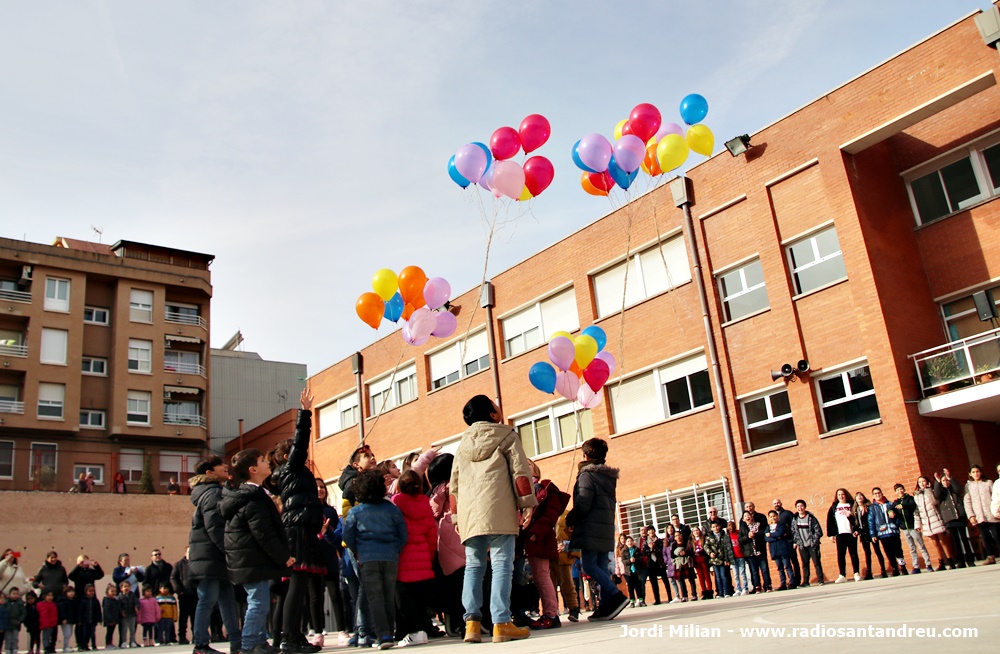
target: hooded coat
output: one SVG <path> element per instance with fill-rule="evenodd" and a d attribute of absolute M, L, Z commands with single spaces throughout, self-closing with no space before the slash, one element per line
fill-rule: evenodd
<path fill-rule="evenodd" d="M 236 585 L 276 579 L 286 570 L 286 563 L 290 556 L 287 538 L 277 509 L 262 487 L 245 483 L 236 489 L 224 489 L 219 509 L 226 522 L 224 539 L 227 564 L 231 581 Z"/>
<path fill-rule="evenodd" d="M 279 491 L 282 503 L 281 519 L 285 527 L 303 527 L 311 534 L 319 534 L 323 521 L 322 504 L 319 499 L 315 476 L 306 465 L 311 429 L 311 411 L 299 410 L 291 449 L 286 462 L 278 466 L 271 476 L 272 482 Z"/>
<path fill-rule="evenodd" d="M 964 505 L 966 513 L 969 518 L 975 518 L 978 523 L 987 522 L 998 522 L 998 518 L 991 512 L 991 501 L 993 493 L 993 481 L 984 479 L 979 481 L 968 481 L 965 488 Z"/>
<path fill-rule="evenodd" d="M 188 558 L 190 570 L 190 578 L 194 580 L 207 579 L 215 579 L 228 580 L 228 575 L 225 548 L 225 534 L 226 522 L 221 513 L 219 507 L 223 494 L 222 480 L 209 473 L 192 477 L 188 482 L 191 488 L 190 499 L 195 508 L 189 538 L 189 551 Z"/>
<path fill-rule="evenodd" d="M 561 490 L 549 480 L 541 480 L 535 497 L 539 500 L 538 508 L 533 512 L 529 523 L 524 529 L 521 536 L 524 553 L 526 557 L 535 557 L 550 560 L 558 558 L 558 550 L 556 540 L 556 524 L 569 502 L 570 496 Z"/>
<path fill-rule="evenodd" d="M 398 493 L 392 497 L 392 501 L 401 511 L 406 524 L 407 540 L 400 554 L 398 572 L 398 581 L 406 583 L 421 581 L 434 578 L 433 560 L 437 551 L 438 529 L 428 496 L 422 494 L 412 495 Z"/>
<path fill-rule="evenodd" d="M 535 507 L 538 503 L 531 480 L 531 468 L 516 431 L 508 425 L 479 421 L 468 427 L 462 436 L 458 450 L 455 455 L 450 483 L 450 497 L 452 512 L 462 541 L 481 535 L 516 535 L 519 530 L 519 508 Z"/>
<path fill-rule="evenodd" d="M 39 598 L 43 597 L 46 592 L 52 592 L 54 597 L 57 598 L 62 594 L 63 587 L 69 583 L 67 572 L 61 561 L 57 560 L 55 564 L 51 564 L 46 560 L 36 574 L 32 585 L 39 590 Z"/>
<path fill-rule="evenodd" d="M 435 486 L 431 494 L 430 501 L 431 507 L 438 526 L 438 561 L 444 575 L 450 575 L 466 565 L 465 549 L 455 527 L 450 509 L 449 494 L 449 483 L 446 481 Z"/>
<path fill-rule="evenodd" d="M 601 552 L 611 552 L 615 549 L 616 505 L 616 488 L 620 470 L 608 466 L 602 461 L 585 460 L 579 464 L 579 469 L 573 492 L 573 507 L 566 519 L 566 524 L 573 529 L 570 548 L 575 550 Z"/>
<path fill-rule="evenodd" d="M 915 492 L 913 496 L 916 506 L 916 528 L 921 531 L 923 536 L 929 536 L 941 534 L 946 530 L 939 508 L 939 502 L 931 488 L 926 488 Z"/>

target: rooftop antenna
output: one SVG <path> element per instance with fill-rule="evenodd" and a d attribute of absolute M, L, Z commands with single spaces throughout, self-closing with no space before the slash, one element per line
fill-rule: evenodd
<path fill-rule="evenodd" d="M 103 227 L 99 227 L 92 225 L 91 226 L 92 231 L 97 235 L 98 239 L 98 243 L 102 243 Z"/>

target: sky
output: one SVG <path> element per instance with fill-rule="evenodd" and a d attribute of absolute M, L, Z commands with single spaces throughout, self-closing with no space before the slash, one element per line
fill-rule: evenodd
<path fill-rule="evenodd" d="M 354 304 L 377 269 L 415 265 L 450 282 L 455 296 L 526 258 L 608 213 L 612 205 L 583 191 L 570 155 L 574 142 L 593 131 L 609 135 L 639 102 L 656 104 L 666 121 L 679 122 L 678 102 L 690 92 L 706 96 L 718 153 L 732 136 L 753 133 L 971 12 L 989 7 L 987 0 L 734 0 L 607 2 L 368 0 L 364 2 L 318 1 L 75 0 L 0 1 L 0 236 L 50 244 L 57 236 L 110 242 L 130 240 L 213 254 L 212 346 L 219 347 L 240 329 L 247 349 L 272 360 L 305 363 L 313 375 L 388 333 L 386 322 L 377 334 L 355 315 Z M 552 160 L 556 176 L 548 190 L 527 203 L 503 207 L 486 261 L 491 196 L 455 186 L 447 174 L 447 160 L 461 147 L 536 113 L 547 116 L 553 131 L 548 143 L 535 152 Z"/>

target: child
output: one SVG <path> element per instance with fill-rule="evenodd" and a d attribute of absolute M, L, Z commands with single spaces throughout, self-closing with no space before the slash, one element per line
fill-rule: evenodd
<path fill-rule="evenodd" d="M 765 536 L 772 560 L 774 560 L 778 569 L 780 584 L 778 591 L 787 590 L 794 582 L 795 577 L 791 564 L 791 551 L 787 535 L 787 527 L 778 521 L 778 513 L 772 510 L 767 513 L 769 526 Z"/>
<path fill-rule="evenodd" d="M 106 588 L 106 594 L 102 602 L 103 623 L 106 629 L 105 649 L 115 649 L 114 640 L 114 636 L 116 629 L 119 633 L 119 645 L 123 647 L 125 646 L 122 636 L 124 632 L 122 621 L 122 607 L 120 599 L 117 597 L 118 591 L 118 586 L 113 583 L 109 583 Z"/>
<path fill-rule="evenodd" d="M 542 603 L 542 615 L 528 626 L 533 629 L 548 629 L 561 627 L 558 599 L 552 577 L 552 562 L 558 560 L 558 551 L 555 532 L 555 526 L 571 498 L 548 479 L 541 479 L 541 471 L 535 463 L 529 461 L 532 470 L 535 493 L 538 503 L 527 524 L 522 526 L 523 549 Z"/>
<path fill-rule="evenodd" d="M 732 597 L 733 590 L 729 575 L 729 569 L 735 562 L 735 556 L 729 536 L 722 528 L 719 522 L 713 520 L 710 524 L 711 533 L 705 539 L 705 550 L 714 572 L 716 588 L 718 598 Z"/>
<path fill-rule="evenodd" d="M 734 558 L 733 568 L 734 576 L 734 594 L 738 596 L 747 595 L 749 583 L 746 576 L 746 562 L 739 541 L 739 531 L 734 520 L 727 523 L 727 536 L 731 541 Z"/>
<path fill-rule="evenodd" d="M 178 618 L 178 604 L 176 599 L 171 592 L 171 586 L 167 583 L 161 583 L 156 600 L 160 609 L 160 618 L 157 629 L 158 633 L 158 641 L 160 645 L 167 645 L 175 642 L 175 633 L 174 624 Z"/>
<path fill-rule="evenodd" d="M 7 607 L 7 600 L 3 591 L 0 591 L 0 643 L 4 643 L 5 632 L 9 618 Z"/>
<path fill-rule="evenodd" d="M 6 628 L 4 634 L 4 644 L 6 654 L 17 654 L 19 633 L 22 625 L 26 617 L 26 607 L 24 602 L 20 598 L 20 592 L 18 587 L 11 587 L 8 592 L 9 593 L 8 600 L 6 604 L 7 615 Z"/>
<path fill-rule="evenodd" d="M 630 606 L 634 608 L 637 599 L 640 607 L 646 606 L 644 601 L 645 593 L 645 584 L 640 585 L 640 572 L 644 567 L 641 561 L 641 553 L 634 540 L 631 536 L 627 536 L 625 542 L 622 557 L 625 570 L 630 602 Z"/>
<path fill-rule="evenodd" d="M 71 637 L 77 623 L 77 613 L 78 603 L 75 597 L 75 590 L 71 585 L 65 589 L 63 594 L 57 601 L 58 617 L 59 625 L 61 629 L 63 638 L 63 653 L 65 654 L 71 651 Z M 77 645 L 79 648 L 80 644 L 78 641 Z"/>
<path fill-rule="evenodd" d="M 139 600 L 138 621 L 142 628 L 142 639 L 144 648 L 153 646 L 155 629 L 161 618 L 159 605 L 153 594 L 153 588 L 148 584 L 143 584 L 142 588 L 143 596 Z"/>
<path fill-rule="evenodd" d="M 674 539 L 671 552 L 674 570 L 674 578 L 679 582 L 680 602 L 688 602 L 688 592 L 685 580 L 690 585 L 692 601 L 697 600 L 697 591 L 695 585 L 694 560 L 694 554 L 690 544 L 685 544 L 684 536 L 682 531 L 678 530 L 674 532 Z"/>
<path fill-rule="evenodd" d="M 96 639 L 96 626 L 100 623 L 102 618 L 100 601 L 96 598 L 96 590 L 92 583 L 84 587 L 83 595 L 77 608 L 77 615 L 80 635 L 77 642 L 78 649 L 84 651 L 97 650 Z"/>
<path fill-rule="evenodd" d="M 270 605 L 269 583 L 280 576 L 296 561 L 289 553 L 287 538 L 278 510 L 261 485 L 271 473 L 271 466 L 267 457 L 257 449 L 246 449 L 234 455 L 230 470 L 236 489 L 225 488 L 219 507 L 222 516 L 226 521 L 224 542 L 231 583 L 242 584 L 247 593 L 247 606 L 242 633 L 242 654 L 271 654 L 271 649 L 266 640 L 266 620 Z"/>
<path fill-rule="evenodd" d="M 432 630 L 428 609 L 429 600 L 434 594 L 433 580 L 435 576 L 433 564 L 437 551 L 438 528 L 427 496 L 423 494 L 420 476 L 412 469 L 401 474 L 397 486 L 400 492 L 393 496 L 392 503 L 399 508 L 404 518 L 407 529 L 408 539 L 401 551 L 397 590 L 399 597 L 400 614 L 397 621 L 397 634 L 402 634 L 400 646 L 428 643 L 428 632 Z"/>
<path fill-rule="evenodd" d="M 56 604 L 55 595 L 50 589 L 42 593 L 42 601 L 37 603 L 35 606 L 38 610 L 38 627 L 42 634 L 42 648 L 45 654 L 55 654 L 56 648 L 56 635 L 59 625 L 59 608 Z"/>
<path fill-rule="evenodd" d="M 694 563 L 701 591 L 701 599 L 704 600 L 712 599 L 713 595 L 711 576 L 709 569 L 708 557 L 705 551 L 705 535 L 698 526 L 691 529 L 691 543 L 694 553 Z"/>
<path fill-rule="evenodd" d="M 793 542 L 799 553 L 801 561 L 801 586 L 806 587 L 810 586 L 810 561 L 815 562 L 817 577 L 819 585 L 824 585 L 824 577 L 820 553 L 820 548 L 823 532 L 818 519 L 810 512 L 806 510 L 806 502 L 800 499 L 796 501 L 796 515 L 793 523 L 795 531 L 793 535 Z"/>
<path fill-rule="evenodd" d="M 29 590 L 25 596 L 25 603 L 26 615 L 24 621 L 24 625 L 29 637 L 29 646 L 28 650 L 29 654 L 40 654 L 40 629 L 39 614 L 37 608 L 37 596 L 35 592 Z"/>
<path fill-rule="evenodd" d="M 138 647 L 136 640 L 136 627 L 139 608 L 139 598 L 128 581 L 122 581 L 119 585 L 119 600 L 121 607 L 121 618 L 119 630 L 119 647 L 125 647 L 127 642 L 129 647 Z"/>
<path fill-rule="evenodd" d="M 344 541 L 359 563 L 359 574 L 367 596 L 372 619 L 378 638 L 379 649 L 388 649 L 394 645 L 393 626 L 395 619 L 395 582 L 397 578 L 399 555 L 408 538 L 406 523 L 400 510 L 393 504 L 384 499 L 385 490 L 384 477 L 377 471 L 365 471 L 353 481 L 354 493 L 359 503 L 347 516 L 344 529 Z"/>

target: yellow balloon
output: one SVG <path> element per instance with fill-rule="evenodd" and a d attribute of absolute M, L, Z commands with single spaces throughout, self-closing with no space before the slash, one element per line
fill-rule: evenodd
<path fill-rule="evenodd" d="M 387 301 L 392 298 L 399 288 L 397 275 L 391 269 L 380 269 L 373 275 L 372 282 L 372 287 L 374 291 L 383 301 Z"/>
<path fill-rule="evenodd" d="M 705 124 L 697 124 L 690 127 L 687 132 L 686 139 L 687 143 L 694 152 L 707 156 L 711 156 L 714 148 L 714 135 L 710 129 Z"/>
<path fill-rule="evenodd" d="M 518 199 L 520 201 L 526 201 L 532 199 L 532 195 L 526 185 L 522 190 L 522 192 Z"/>
<path fill-rule="evenodd" d="M 554 333 L 550 336 L 550 341 L 560 336 L 568 338 L 573 341 L 573 336 L 569 332 L 565 331 L 558 331 Z"/>
<path fill-rule="evenodd" d="M 581 369 L 585 369 L 595 357 L 598 352 L 598 345 L 595 339 L 588 335 L 581 334 L 573 339 L 575 347 L 575 360 L 577 364 Z"/>
<path fill-rule="evenodd" d="M 623 119 L 619 122 L 618 122 L 614 130 L 614 137 L 616 141 L 622 137 L 623 133 L 623 129 L 625 125 L 628 121 L 628 119 Z"/>
<path fill-rule="evenodd" d="M 657 160 L 660 165 L 661 170 L 665 172 L 673 170 L 681 166 L 687 159 L 689 152 L 689 147 L 684 137 L 678 134 L 667 134 L 658 143 L 656 152 Z"/>

